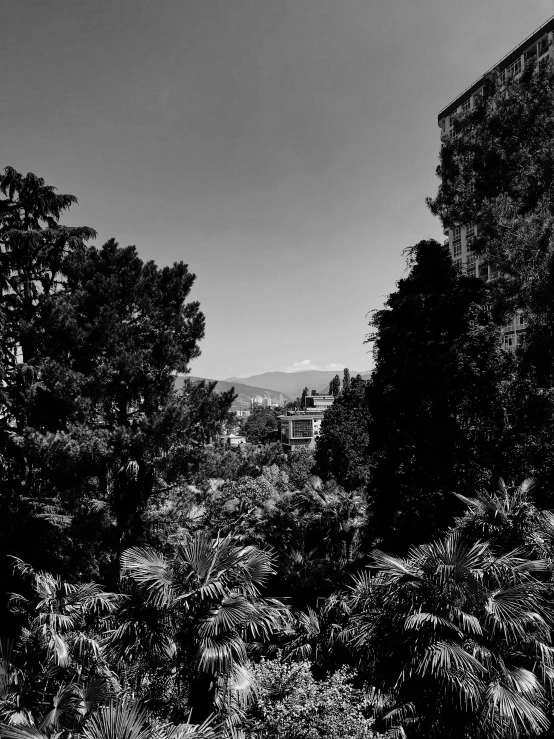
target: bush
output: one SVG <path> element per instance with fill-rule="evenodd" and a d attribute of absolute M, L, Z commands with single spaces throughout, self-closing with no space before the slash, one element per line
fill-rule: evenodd
<path fill-rule="evenodd" d="M 373 719 L 366 717 L 364 692 L 351 684 L 349 671 L 340 669 L 325 680 L 316 681 L 311 673 L 309 661 L 285 662 L 280 655 L 276 660 L 263 660 L 252 668 L 258 687 L 257 702 L 248 715 L 247 737 L 252 739 L 261 737 L 311 739 L 365 739 L 378 736 L 372 729 Z"/>

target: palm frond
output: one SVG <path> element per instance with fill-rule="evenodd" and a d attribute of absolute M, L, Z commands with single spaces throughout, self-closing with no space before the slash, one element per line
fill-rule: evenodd
<path fill-rule="evenodd" d="M 465 673 L 483 674 L 485 670 L 482 664 L 474 657 L 466 651 L 459 644 L 451 642 L 440 641 L 432 644 L 427 648 L 418 666 L 418 673 L 422 675 L 442 673 L 449 671 L 461 671 Z"/>
<path fill-rule="evenodd" d="M 150 739 L 152 732 L 149 724 L 148 715 L 145 709 L 135 704 L 124 702 L 112 703 L 106 707 L 101 707 L 87 722 L 83 731 L 84 739 Z M 8 739 L 18 739 L 14 737 Z"/>
<path fill-rule="evenodd" d="M 0 724 L 0 739 L 47 739 L 45 735 L 40 732 L 36 727 L 31 725 L 23 726 L 14 726 L 6 724 Z"/>
<path fill-rule="evenodd" d="M 519 736 L 526 733 L 540 734 L 550 726 L 550 721 L 542 709 L 523 695 L 498 683 L 491 683 L 485 691 L 482 718 L 484 724 L 490 726 L 509 725 L 513 736 Z"/>
<path fill-rule="evenodd" d="M 458 627 L 449 620 L 441 616 L 426 612 L 420 611 L 407 617 L 404 622 L 404 630 L 417 630 L 429 625 L 433 627 L 433 630 L 436 631 L 438 627 L 443 627 L 456 633 L 457 635 L 462 636 L 462 633 Z"/>
<path fill-rule="evenodd" d="M 114 690 L 112 685 L 103 677 L 98 676 L 91 679 L 81 690 L 84 712 L 88 714 L 99 706 L 105 704 L 114 699 Z"/>
<path fill-rule="evenodd" d="M 75 721 L 80 712 L 82 701 L 81 693 L 75 685 L 71 684 L 60 688 L 53 700 L 53 707 L 43 718 L 39 725 L 39 730 L 49 733 L 65 728 L 69 728 Z"/>
<path fill-rule="evenodd" d="M 174 580 L 171 573 L 170 565 L 164 556 L 149 548 L 136 547 L 126 550 L 121 556 L 122 575 L 130 578 L 142 588 L 143 588 L 148 599 L 153 604 L 160 607 L 170 607 L 173 603 L 175 596 Z"/>
<path fill-rule="evenodd" d="M 225 597 L 219 605 L 213 609 L 209 617 L 204 620 L 200 632 L 202 636 L 211 637 L 225 632 L 229 632 L 240 628 L 252 618 L 255 612 L 255 608 L 244 596 L 235 594 Z"/>
<path fill-rule="evenodd" d="M 404 560 L 385 553 L 379 550 L 372 551 L 372 566 L 378 568 L 382 574 L 386 575 L 396 580 L 416 580 L 420 578 L 420 574 L 408 560 Z"/>
<path fill-rule="evenodd" d="M 212 674 L 221 673 L 228 674 L 232 666 L 236 662 L 242 664 L 246 663 L 247 658 L 246 645 L 239 636 L 220 635 L 212 638 L 204 637 L 200 641 L 197 655 L 199 670 Z"/>

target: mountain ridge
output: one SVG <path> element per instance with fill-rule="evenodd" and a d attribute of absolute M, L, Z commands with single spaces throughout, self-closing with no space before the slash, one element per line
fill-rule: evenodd
<path fill-rule="evenodd" d="M 230 390 L 234 387 L 238 397 L 233 403 L 233 408 L 248 409 L 251 405 L 251 399 L 257 397 L 264 397 L 269 398 L 282 404 L 293 399 L 286 394 L 278 390 L 247 385 L 247 384 L 234 381 L 229 383 L 227 380 L 216 380 L 178 373 L 176 377 L 175 387 L 178 390 L 182 387 L 185 380 L 189 379 L 195 382 L 203 381 L 210 382 L 216 382 L 215 392 L 224 392 Z"/>
<path fill-rule="evenodd" d="M 305 386 L 309 391 L 314 390 L 319 393 L 323 393 L 327 390 L 329 382 L 338 374 L 342 380 L 343 371 L 315 370 L 305 370 L 291 373 L 281 372 L 268 372 L 243 378 L 230 377 L 222 381 L 230 384 L 239 383 L 249 385 L 270 387 L 274 392 L 281 392 L 293 398 L 300 396 Z M 366 380 L 372 372 L 367 370 L 362 372 L 351 371 L 351 376 L 355 377 L 358 373 Z"/>

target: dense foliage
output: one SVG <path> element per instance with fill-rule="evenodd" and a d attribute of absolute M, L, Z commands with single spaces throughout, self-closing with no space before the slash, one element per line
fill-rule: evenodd
<path fill-rule="evenodd" d="M 368 490 L 376 536 L 384 539 L 387 547 L 399 548 L 415 541 L 422 542 L 451 523 L 455 508 L 452 492 L 464 492 L 498 472 L 497 464 L 504 428 L 502 384 L 511 370 L 510 358 L 501 350 L 497 327 L 486 310 L 489 290 L 479 279 L 456 275 L 447 247 L 432 241 L 423 241 L 408 251 L 410 273 L 399 281 L 397 291 L 389 296 L 384 309 L 375 312 L 372 317 L 375 369 L 367 391 L 366 409 L 369 416 L 369 450 L 373 463 Z"/>
<path fill-rule="evenodd" d="M 254 408 L 250 416 L 248 416 L 243 426 L 243 431 L 246 436 L 247 442 L 259 444 L 260 443 L 270 443 L 278 440 L 278 410 L 271 408 Z"/>
<path fill-rule="evenodd" d="M 554 465 L 548 441 L 554 432 L 554 333 L 554 170 L 552 166 L 554 159 L 554 73 L 550 63 L 541 63 L 539 68 L 529 64 L 520 78 L 510 80 L 507 85 L 497 75 L 490 75 L 473 109 L 459 116 L 455 124 L 455 135 L 444 141 L 438 171 L 440 182 L 437 198 L 429 201 L 432 211 L 440 217 L 444 225 L 476 223 L 477 233 L 474 248 L 500 275 L 491 286 L 489 301 L 490 309 L 500 324 L 518 309 L 524 312 L 527 325 L 524 345 L 519 348 L 516 372 L 506 409 L 511 445 L 517 456 L 517 463 L 525 474 L 539 474 L 551 485 L 554 480 Z"/>
<path fill-rule="evenodd" d="M 428 239 L 407 250 L 408 271 L 370 323 L 375 365 L 371 379 L 337 375 L 329 385 L 335 403 L 325 414 L 315 451 L 305 448 L 285 453 L 277 440 L 277 411 L 259 408 L 243 424 L 248 443 L 233 450 L 218 445 L 218 431 L 227 420 L 234 393 L 216 394 L 211 383 L 184 381 L 178 393 L 174 375 L 187 373 L 204 333 L 204 317 L 190 295 L 195 279 L 183 262 L 161 268 L 111 239 L 99 249 L 90 245 L 94 229 L 62 226 L 61 217 L 75 201 L 31 174 L 23 176 L 8 167 L 0 177 L 0 583 L 2 595 L 0 654 L 0 737 L 8 739 L 180 739 L 191 734 L 208 739 L 370 739 L 509 739 L 553 736 L 554 518 L 552 508 L 554 410 L 552 213 L 554 108 L 552 71 L 528 69 L 520 80 L 502 88 L 492 76 L 475 108 L 457 119 L 454 136 L 442 142 L 439 195 L 429 204 L 445 225 L 476 223 L 478 252 L 498 269 L 499 277 L 488 283 L 456 273 L 446 247 Z M 500 350 L 499 327 L 516 308 L 525 311 L 529 325 L 526 343 L 513 355 Z M 289 408 L 307 410 L 309 388 Z"/>

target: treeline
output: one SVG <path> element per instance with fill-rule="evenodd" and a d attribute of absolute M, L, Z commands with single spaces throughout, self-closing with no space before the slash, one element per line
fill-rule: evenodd
<path fill-rule="evenodd" d="M 195 278 L 182 263 L 161 269 L 111 240 L 99 249 L 89 245 L 93 229 L 64 227 L 59 220 L 75 198 L 58 194 L 40 178 L 6 169 L 0 180 L 1 313 L 0 544 L 4 634 L 0 655 L 0 736 L 21 739 L 205 737 L 477 739 L 552 736 L 554 659 L 553 628 L 554 517 L 552 513 L 554 394 L 553 314 L 554 308 L 554 78 L 543 67 L 500 89 L 492 76 L 474 109 L 459 116 L 441 150 L 439 192 L 428 204 L 446 226 L 478 224 L 474 250 L 499 276 L 490 282 L 458 273 L 445 246 L 429 239 L 406 250 L 408 270 L 381 310 L 373 312 L 368 340 L 376 358 L 372 378 L 335 378 L 316 450 L 285 454 L 275 439 L 275 412 L 262 411 L 247 420 L 250 445 L 230 450 L 204 444 L 228 417 L 233 394 L 216 395 L 210 385 L 188 383 L 176 394 L 173 380 L 198 354 L 205 321 L 190 293 Z M 512 353 L 501 349 L 500 328 L 517 310 L 526 317 L 525 341 Z"/>

